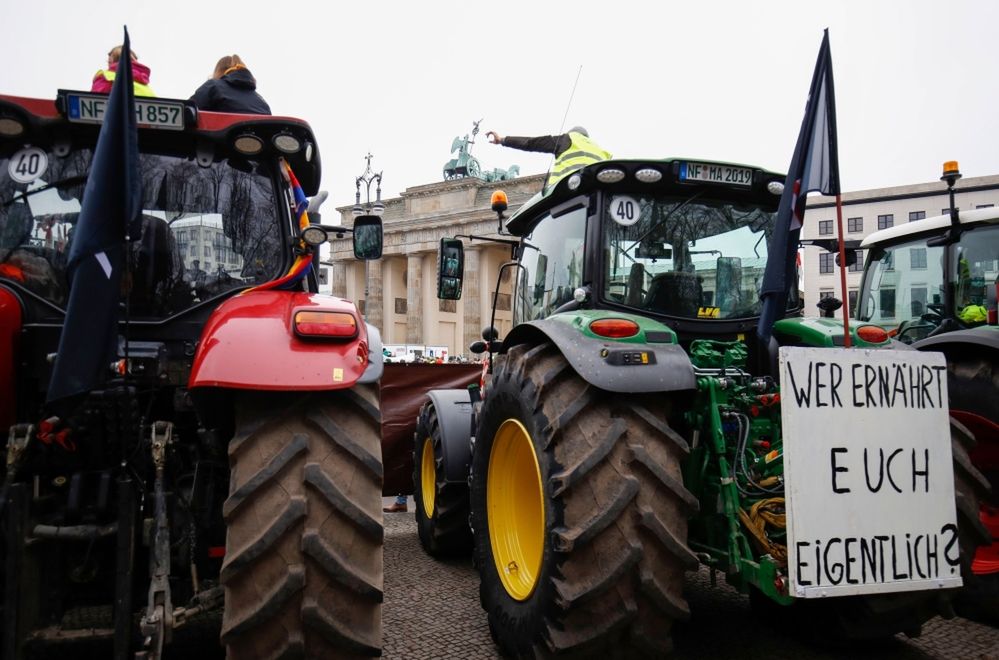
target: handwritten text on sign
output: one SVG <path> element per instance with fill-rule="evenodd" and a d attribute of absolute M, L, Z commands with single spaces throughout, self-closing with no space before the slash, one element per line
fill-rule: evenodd
<path fill-rule="evenodd" d="M 942 354 L 904 351 L 785 347 L 780 349 L 782 418 L 788 524 L 789 568 L 793 596 L 808 598 L 956 587 L 961 585 L 945 363 Z"/>

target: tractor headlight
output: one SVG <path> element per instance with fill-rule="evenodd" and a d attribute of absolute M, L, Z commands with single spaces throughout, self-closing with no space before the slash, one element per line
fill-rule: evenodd
<path fill-rule="evenodd" d="M 597 175 L 598 180 L 603 183 L 615 183 L 625 179 L 625 173 L 623 170 L 616 168 L 607 168 L 600 171 Z"/>
<path fill-rule="evenodd" d="M 321 245 L 328 240 L 328 235 L 325 229 L 318 225 L 309 225 L 301 231 L 300 238 L 307 244 L 313 247 Z"/>
<path fill-rule="evenodd" d="M 654 183 L 660 181 L 663 175 L 659 170 L 652 168 L 641 168 L 635 174 L 635 178 L 644 183 Z"/>
<path fill-rule="evenodd" d="M 246 155 L 255 155 L 262 152 L 264 145 L 262 140 L 258 137 L 250 133 L 246 133 L 235 138 L 233 145 L 234 149 L 240 153 Z"/>
<path fill-rule="evenodd" d="M 7 137 L 16 137 L 22 134 L 25 129 L 24 124 L 20 121 L 11 117 L 0 117 L 0 136 Z"/>
<path fill-rule="evenodd" d="M 295 136 L 288 133 L 279 133 L 272 138 L 272 143 L 277 150 L 286 154 L 294 154 L 301 150 L 301 142 Z"/>

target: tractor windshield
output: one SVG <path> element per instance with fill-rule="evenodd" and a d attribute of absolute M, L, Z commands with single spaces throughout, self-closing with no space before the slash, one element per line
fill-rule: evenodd
<path fill-rule="evenodd" d="M 999 227 L 985 227 L 962 233 L 959 244 L 948 247 L 927 245 L 925 238 L 896 245 L 872 248 L 859 298 L 858 319 L 878 324 L 887 329 L 898 329 L 898 339 L 910 343 L 926 336 L 946 317 L 953 317 L 970 326 L 986 323 L 988 310 L 996 307 L 996 282 L 999 275 Z M 954 310 L 945 309 L 945 288 L 949 281 L 953 287 Z M 944 249 L 953 250 L 951 273 L 944 273 Z"/>
<path fill-rule="evenodd" d="M 745 318 L 759 315 L 759 290 L 767 259 L 767 244 L 776 213 L 753 205 L 735 205 L 726 201 L 707 199 L 698 194 L 687 197 L 620 194 L 604 197 L 603 238 L 606 257 L 603 290 L 603 299 L 645 311 L 682 318 L 725 319 Z"/>
<path fill-rule="evenodd" d="M 172 315 L 234 288 L 261 283 L 276 276 L 282 267 L 281 232 L 277 217 L 277 202 L 271 173 L 263 164 L 250 161 L 231 163 L 225 159 L 202 168 L 191 158 L 162 154 L 140 154 L 143 195 L 141 235 L 131 246 L 132 274 L 123 281 L 123 289 L 130 291 L 132 315 L 138 318 L 160 318 Z M 93 152 L 83 148 L 62 156 L 33 147 L 0 157 L 0 278 L 57 306 L 64 307 L 68 299 L 67 263 Z"/>

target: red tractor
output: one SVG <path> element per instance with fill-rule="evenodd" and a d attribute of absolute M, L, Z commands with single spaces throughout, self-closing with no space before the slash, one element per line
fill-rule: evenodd
<path fill-rule="evenodd" d="M 75 352 L 59 351 L 70 295 L 67 267 L 85 192 L 109 173 L 92 166 L 109 96 L 61 91 L 56 101 L 0 96 L 0 431 L 6 439 L 2 490 L 1 657 L 18 660 L 40 645 L 100 640 L 114 643 L 114 657 L 159 658 L 164 645 L 198 619 L 222 611 L 221 640 L 230 658 L 380 655 L 382 583 L 382 473 L 377 386 L 383 367 L 380 334 L 364 322 L 353 302 L 318 294 L 317 247 L 327 239 L 323 226 L 308 223 L 305 196 L 317 193 L 322 168 L 310 125 L 299 119 L 200 112 L 184 101 L 136 98 L 138 162 L 128 173 L 141 186 L 141 234 L 121 246 L 129 266 L 114 294 L 122 312 L 110 329 L 116 345 L 100 384 L 63 403 L 57 415 L 46 402 L 56 362 L 89 358 L 102 347 L 79 342 Z M 379 258 L 382 240 L 380 219 L 362 216 L 352 229 L 357 258 Z"/>

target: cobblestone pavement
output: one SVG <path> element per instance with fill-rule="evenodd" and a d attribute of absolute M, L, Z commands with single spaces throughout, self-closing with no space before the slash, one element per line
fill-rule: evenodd
<path fill-rule="evenodd" d="M 776 625 L 763 622 L 752 614 L 748 600 L 721 582 L 712 587 L 707 570 L 689 576 L 685 591 L 693 613 L 690 622 L 674 627 L 675 660 L 692 660 L 858 660 L 999 660 L 999 629 L 956 618 L 948 621 L 936 618 L 924 626 L 922 637 L 913 640 L 901 636 L 875 647 L 825 649 L 813 640 L 801 639 Z M 499 658 L 478 599 L 478 577 L 469 560 L 434 561 L 423 552 L 418 542 L 414 514 L 385 514 L 385 595 L 383 611 L 383 658 L 390 660 L 479 660 Z M 193 637 L 187 629 L 167 651 L 165 660 L 206 660 L 225 656 L 218 643 L 218 621 Z M 110 657 L 110 649 L 103 646 L 77 648 L 71 657 L 82 659 Z M 53 648 L 32 657 L 56 660 L 67 656 Z"/>
<path fill-rule="evenodd" d="M 999 630 L 959 618 L 948 620 L 936 618 L 924 626 L 921 638 L 912 639 L 901 636 L 872 648 L 825 648 L 810 640 L 801 639 L 752 615 L 748 600 L 724 584 L 720 575 L 717 586 L 711 586 L 708 572 L 704 569 L 688 578 L 686 592 L 692 611 L 691 621 L 674 628 L 676 660 L 714 660 L 728 658 L 770 660 L 839 660 L 848 656 L 853 660 L 999 660 Z M 427 557 L 418 544 L 414 514 L 385 514 L 385 597 L 383 613 L 384 658 L 389 660 L 430 659 L 493 659 L 499 656 L 489 634 L 486 617 L 478 602 L 478 578 L 469 559 L 440 562 Z"/>
<path fill-rule="evenodd" d="M 499 657 L 490 637 L 485 614 L 478 601 L 478 577 L 469 559 L 437 561 L 425 554 L 418 541 L 411 497 L 409 514 L 385 514 L 385 571 L 383 617 L 383 657 L 389 660 L 428 659 L 479 660 Z"/>

